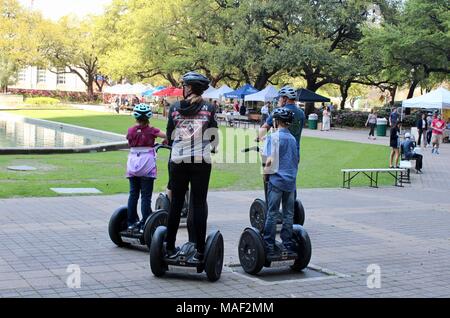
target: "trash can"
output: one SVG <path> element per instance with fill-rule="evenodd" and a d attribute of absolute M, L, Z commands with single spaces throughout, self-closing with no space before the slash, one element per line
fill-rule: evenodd
<path fill-rule="evenodd" d="M 317 130 L 318 119 L 318 115 L 316 114 L 310 114 L 308 117 L 308 125 L 309 129 Z"/>
<path fill-rule="evenodd" d="M 386 136 L 387 124 L 387 119 L 383 118 L 378 118 L 377 121 L 377 136 Z"/>

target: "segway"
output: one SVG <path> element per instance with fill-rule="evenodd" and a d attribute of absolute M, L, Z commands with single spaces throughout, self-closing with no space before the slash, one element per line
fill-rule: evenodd
<path fill-rule="evenodd" d="M 271 267 L 272 263 L 293 261 L 291 268 L 296 271 L 301 271 L 308 266 L 311 257 L 312 249 L 310 239 L 306 230 L 302 227 L 304 220 L 304 211 L 299 200 L 296 203 L 297 207 L 294 212 L 293 240 L 295 252 L 288 252 L 283 246 L 281 242 L 276 241 L 274 248 L 274 253 L 269 257 L 266 252 L 263 236 L 266 217 L 268 209 L 267 204 L 268 181 L 264 177 L 264 189 L 266 201 L 259 199 L 254 201 L 250 210 L 250 218 L 256 226 L 246 228 L 240 238 L 238 249 L 239 258 L 241 265 L 246 273 L 255 275 L 261 271 L 263 267 Z M 243 150 L 246 152 L 253 150 L 260 152 L 259 147 L 253 147 Z M 282 212 L 279 212 L 277 223 L 282 223 L 281 218 Z M 266 163 L 263 162 L 263 168 Z"/>
<path fill-rule="evenodd" d="M 250 208 L 249 217 L 250 215 L 250 222 L 253 227 L 259 230 L 259 232 L 263 232 L 265 224 L 266 217 L 268 210 L 266 202 L 268 202 L 267 193 L 267 183 L 264 179 L 264 188 L 265 200 L 259 199 L 255 199 Z M 294 224 L 304 225 L 305 219 L 305 211 L 302 203 L 300 199 L 296 199 L 294 205 Z M 282 223 L 282 212 L 280 211 L 278 215 L 277 222 L 277 229 L 279 230 Z M 243 152 L 255 151 L 260 152 L 260 148 L 257 146 L 244 149 Z"/>
<path fill-rule="evenodd" d="M 158 226 L 167 224 L 168 216 L 168 210 L 158 209 L 149 216 L 140 232 L 131 232 L 127 231 L 128 226 L 127 223 L 127 206 L 122 206 L 114 212 L 110 219 L 108 229 L 110 238 L 118 247 L 141 246 L 145 246 L 150 247 L 153 234 Z M 169 146 L 158 144 L 154 146 L 156 154 L 160 148 L 170 148 Z"/>
<path fill-rule="evenodd" d="M 167 255 L 164 241 L 167 233 L 167 228 L 164 226 L 159 226 L 155 231 L 150 249 L 150 264 L 152 273 L 157 277 L 162 277 L 167 271 L 172 270 L 172 267 L 186 267 L 196 269 L 197 273 L 205 272 L 209 281 L 214 282 L 219 280 L 222 272 L 224 252 L 224 244 L 222 234 L 218 231 L 213 231 L 207 236 L 204 260 L 200 262 L 193 260 L 196 252 L 196 247 L 195 243 L 189 242 L 185 243 L 181 248 L 176 258 L 170 259 L 165 256 Z"/>
<path fill-rule="evenodd" d="M 240 263 L 246 273 L 253 275 L 259 274 L 263 267 L 271 267 L 273 263 L 282 262 L 292 262 L 291 269 L 297 271 L 301 271 L 307 267 L 311 259 L 312 249 L 310 239 L 305 229 L 300 225 L 294 223 L 293 230 L 293 239 L 295 246 L 295 252 L 289 252 L 284 249 L 281 242 L 276 241 L 274 254 L 270 257 L 267 255 L 262 234 L 258 229 L 252 227 L 246 228 L 240 238 L 238 249 Z"/>

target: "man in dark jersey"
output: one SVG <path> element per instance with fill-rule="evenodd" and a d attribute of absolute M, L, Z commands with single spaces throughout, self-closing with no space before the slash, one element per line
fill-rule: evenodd
<path fill-rule="evenodd" d="M 206 206 L 209 183 L 212 168 L 211 159 L 211 153 L 215 151 L 218 141 L 218 132 L 215 109 L 212 105 L 205 102 L 201 96 L 209 86 L 210 81 L 204 76 L 195 72 L 188 72 L 182 78 L 184 100 L 176 103 L 170 108 L 167 129 L 167 136 L 169 144 L 172 148 L 170 160 L 170 184 L 172 195 L 168 220 L 168 227 L 166 241 L 166 251 L 169 257 L 176 257 L 180 249 L 175 244 L 182 210 L 184 203 L 186 191 L 190 183 L 192 198 L 193 212 L 192 219 L 196 245 L 197 252 L 194 259 L 202 263 L 204 259 L 207 222 L 207 210 Z"/>

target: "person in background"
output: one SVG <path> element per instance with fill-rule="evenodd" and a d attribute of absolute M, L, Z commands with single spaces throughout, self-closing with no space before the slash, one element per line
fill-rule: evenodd
<path fill-rule="evenodd" d="M 268 118 L 270 113 L 270 108 L 271 104 L 272 103 L 268 102 L 261 108 L 261 122 L 260 126 L 261 126 L 266 122 Z"/>
<path fill-rule="evenodd" d="M 330 113 L 328 109 L 328 107 L 324 106 L 323 113 L 322 127 L 322 131 L 328 131 L 330 130 L 331 122 L 331 118 Z"/>
<path fill-rule="evenodd" d="M 376 138 L 374 134 L 376 125 L 377 123 L 377 113 L 372 109 L 365 124 L 366 128 L 369 124 L 370 130 L 368 139 L 371 139 L 376 140 Z M 374 138 L 371 138 L 372 137 Z"/>
<path fill-rule="evenodd" d="M 233 109 L 235 113 L 239 113 L 239 101 L 236 99 L 234 100 Z"/>
<path fill-rule="evenodd" d="M 442 115 L 440 114 L 434 114 L 434 119 L 431 125 L 432 129 L 432 138 L 431 142 L 433 146 L 432 153 L 433 154 L 439 155 L 439 149 L 440 143 L 444 142 L 443 141 L 443 135 L 446 128 L 446 122 L 442 119 Z"/>
<path fill-rule="evenodd" d="M 132 107 L 134 107 L 139 104 L 140 104 L 140 100 L 139 99 L 135 94 L 132 98 Z"/>
<path fill-rule="evenodd" d="M 221 105 L 219 104 L 217 100 L 214 100 L 212 104 L 212 105 L 214 108 L 217 114 L 218 113 L 222 113 Z"/>
<path fill-rule="evenodd" d="M 391 114 L 390 115 L 389 119 L 390 125 L 391 128 L 395 127 L 399 119 L 399 115 L 397 109 L 398 108 L 394 108 Z"/>
<path fill-rule="evenodd" d="M 429 112 L 426 119 L 427 123 L 427 129 L 428 127 L 426 134 L 426 142 L 425 146 L 427 147 L 430 146 L 431 142 L 432 134 L 432 130 L 431 126 L 433 119 L 431 112 L 430 114 Z"/>
<path fill-rule="evenodd" d="M 289 86 L 284 86 L 279 92 L 279 96 L 278 107 L 283 107 L 289 110 L 294 114 L 294 118 L 293 122 L 289 126 L 289 130 L 295 138 L 297 142 L 297 148 L 300 154 L 300 146 L 302 133 L 306 117 L 304 111 L 296 105 L 297 92 L 294 88 Z M 263 139 L 268 132 L 273 126 L 273 119 L 270 115 L 265 124 L 259 129 L 258 136 L 257 140 L 259 141 Z"/>
<path fill-rule="evenodd" d="M 118 115 L 120 111 L 120 97 L 118 96 L 116 96 L 115 101 L 115 110 Z"/>
<path fill-rule="evenodd" d="M 418 146 L 421 146 L 422 136 L 424 140 L 424 144 L 426 144 L 426 140 L 425 142 L 426 137 L 425 135 L 428 129 L 427 124 L 426 116 L 427 115 L 423 114 L 420 116 L 422 117 L 417 120 L 416 125 L 419 134 L 418 139 Z"/>
<path fill-rule="evenodd" d="M 390 143 L 391 151 L 389 165 L 390 168 L 399 168 L 399 162 L 400 154 L 399 150 L 400 146 L 400 131 L 402 123 L 397 121 L 395 126 L 391 128 L 390 133 Z"/>
<path fill-rule="evenodd" d="M 247 111 L 247 109 L 244 103 L 242 103 L 241 107 L 240 105 L 239 113 L 241 116 L 245 116 Z"/>
<path fill-rule="evenodd" d="M 422 166 L 423 156 L 414 152 L 415 144 L 411 139 L 411 134 L 409 133 L 405 133 L 405 140 L 402 142 L 401 147 L 402 154 L 405 160 L 416 160 L 416 165 L 415 167 L 417 175 L 422 173 Z"/>

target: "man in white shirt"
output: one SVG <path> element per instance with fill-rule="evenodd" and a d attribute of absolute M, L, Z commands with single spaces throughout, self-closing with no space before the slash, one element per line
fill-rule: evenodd
<path fill-rule="evenodd" d="M 270 113 L 270 107 L 271 103 L 269 102 L 267 102 L 261 109 L 261 116 L 262 114 L 261 121 L 261 126 L 264 125 L 268 118 Z"/>

